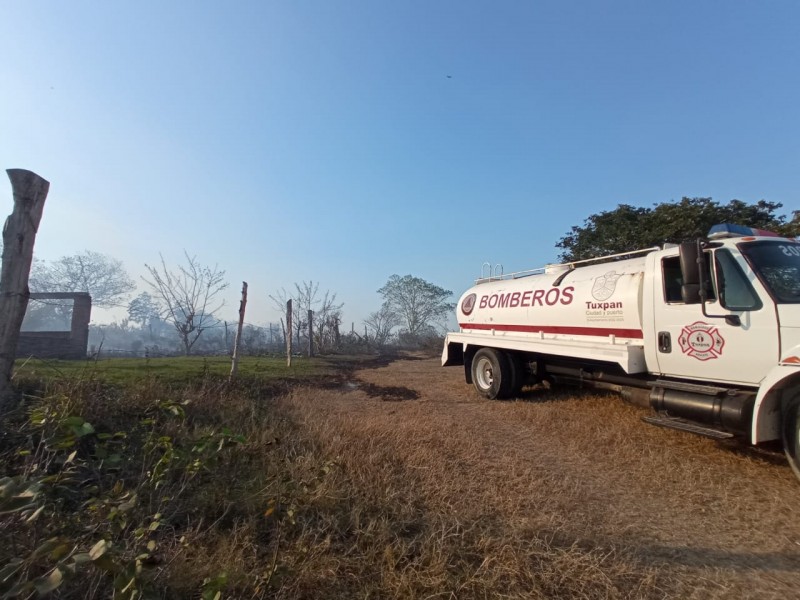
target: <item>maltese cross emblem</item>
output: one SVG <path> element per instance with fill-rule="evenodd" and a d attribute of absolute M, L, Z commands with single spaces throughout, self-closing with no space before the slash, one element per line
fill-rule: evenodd
<path fill-rule="evenodd" d="M 714 325 L 698 321 L 690 325 L 683 327 L 678 340 L 682 352 L 701 361 L 705 361 L 718 358 L 722 353 L 725 342 L 719 331 Z"/>

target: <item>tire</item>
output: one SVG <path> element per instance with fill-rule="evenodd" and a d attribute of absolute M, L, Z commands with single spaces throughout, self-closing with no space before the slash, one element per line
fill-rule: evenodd
<path fill-rule="evenodd" d="M 788 460 L 797 477 L 800 478 L 800 392 L 796 392 L 784 404 L 782 424 L 782 435 L 784 450 Z"/>
<path fill-rule="evenodd" d="M 493 348 L 481 348 L 475 354 L 472 360 L 471 372 L 474 385 L 479 394 L 489 399 L 498 399 L 507 397 L 512 383 L 512 374 L 508 359 L 505 353 Z"/>

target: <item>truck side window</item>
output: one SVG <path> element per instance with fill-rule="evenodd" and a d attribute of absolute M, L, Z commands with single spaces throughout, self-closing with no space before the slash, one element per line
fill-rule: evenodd
<path fill-rule="evenodd" d="M 716 252 L 715 261 L 717 280 L 721 305 L 730 310 L 757 310 L 762 307 L 762 303 L 740 266 L 728 250 L 721 249 Z"/>
<path fill-rule="evenodd" d="M 681 286 L 683 282 L 680 267 L 679 257 L 672 257 L 662 259 L 662 266 L 664 285 L 664 300 L 669 303 L 682 303 Z"/>
<path fill-rule="evenodd" d="M 668 303 L 683 303 L 681 288 L 683 282 L 679 256 L 662 258 L 662 268 L 664 287 L 664 300 Z M 706 282 L 707 300 L 711 301 L 716 299 L 713 283 L 710 276 L 710 254 L 705 252 L 706 264 L 705 278 Z"/>

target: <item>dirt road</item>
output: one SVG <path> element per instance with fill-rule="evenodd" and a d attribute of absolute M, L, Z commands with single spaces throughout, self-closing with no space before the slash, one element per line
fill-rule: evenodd
<path fill-rule="evenodd" d="M 441 368 L 436 359 L 407 359 L 353 372 L 338 390 L 297 391 L 288 401 L 299 424 L 337 461 L 351 501 L 365 515 L 383 511 L 387 531 L 372 550 L 384 554 L 375 595 L 415 596 L 462 597 L 800 598 L 800 486 L 780 453 L 726 444 L 650 426 L 639 420 L 647 411 L 625 404 L 615 396 L 526 389 L 517 401 L 483 401 L 464 382 L 461 368 Z M 356 545 L 366 560 L 365 539 L 359 533 Z"/>

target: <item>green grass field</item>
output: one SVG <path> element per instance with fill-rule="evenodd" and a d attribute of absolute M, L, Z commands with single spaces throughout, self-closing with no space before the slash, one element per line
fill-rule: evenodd
<path fill-rule="evenodd" d="M 228 378 L 231 368 L 231 359 L 226 356 L 208 357 L 190 356 L 185 357 L 151 358 L 117 358 L 81 361 L 31 359 L 17 361 L 14 377 L 16 381 L 83 380 L 94 380 L 112 384 L 126 384 L 153 378 L 166 384 L 187 384 L 207 378 Z M 292 367 L 287 367 L 286 357 L 241 357 L 237 373 L 241 379 L 266 381 L 307 379 L 332 373 L 332 365 L 330 359 L 298 357 L 292 358 Z"/>

